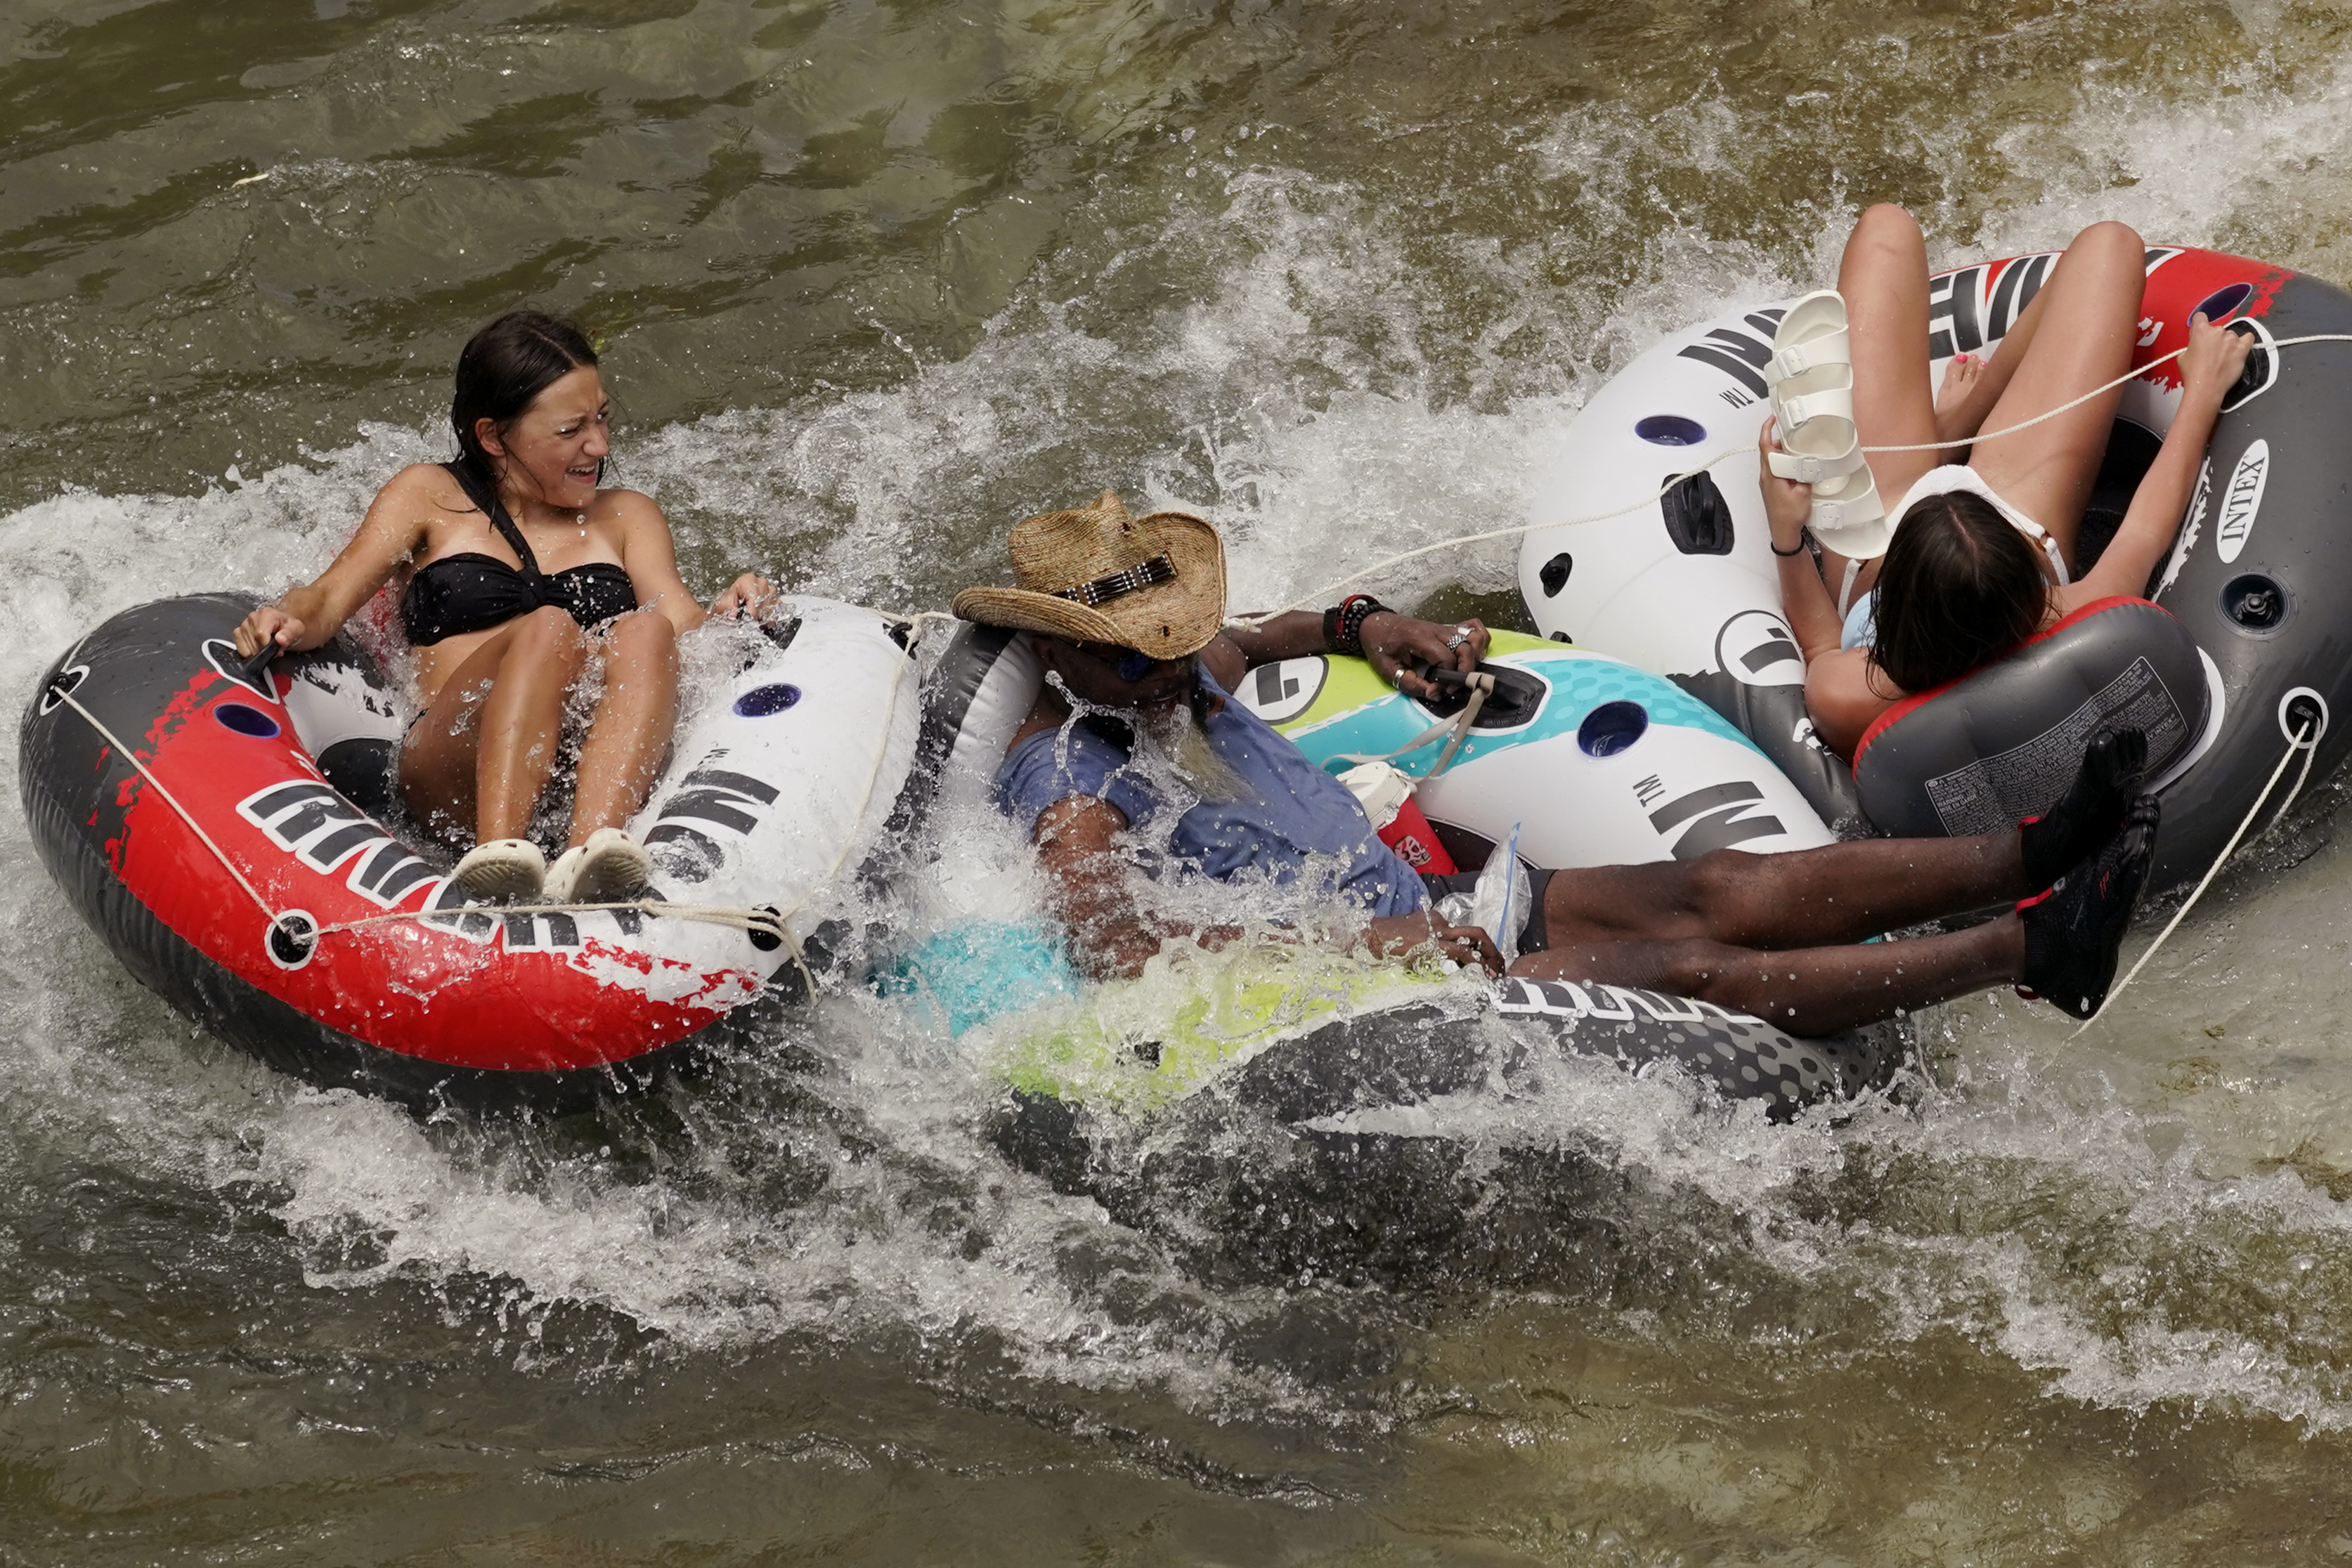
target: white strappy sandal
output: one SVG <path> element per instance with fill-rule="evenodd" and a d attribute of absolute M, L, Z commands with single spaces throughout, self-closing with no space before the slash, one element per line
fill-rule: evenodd
<path fill-rule="evenodd" d="M 1816 485 L 1808 527 L 1822 548 L 1858 562 L 1885 555 L 1895 531 L 1866 465 L 1831 485 Z"/>
<path fill-rule="evenodd" d="M 1893 531 L 1883 525 L 1885 511 L 1860 445 L 1853 413 L 1849 325 L 1844 301 L 1835 290 L 1820 290 L 1801 298 L 1783 316 L 1774 338 L 1774 353 L 1766 369 L 1781 451 L 1768 454 L 1768 465 L 1777 476 L 1812 485 L 1815 497 L 1808 524 L 1818 542 L 1848 557 L 1866 559 L 1884 553 Z"/>
<path fill-rule="evenodd" d="M 1849 326 L 1845 304 L 1838 290 L 1818 290 L 1798 299 L 1782 317 L 1774 335 L 1774 353 L 1765 371 L 1769 385 L 1827 366 L 1851 366 Z"/>

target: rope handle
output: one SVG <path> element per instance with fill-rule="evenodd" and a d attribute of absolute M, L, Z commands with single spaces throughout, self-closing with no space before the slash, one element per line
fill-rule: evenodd
<path fill-rule="evenodd" d="M 1694 475 L 1726 460 L 1754 451 L 1753 444 L 1742 444 L 1713 453 L 1689 469 L 1668 479 L 1659 489 L 1621 507 L 1560 521 L 1548 521 L 1458 536 L 1387 557 L 1273 610 L 1251 615 L 1228 618 L 1227 624 L 1254 630 L 1280 614 L 1322 603 L 1335 594 L 1390 568 L 1445 549 L 1559 528 L 1579 527 L 1623 516 L 1657 503 L 1676 486 Z M 2131 370 L 2107 382 L 2031 419 L 1961 441 L 1862 446 L 1864 455 L 1929 451 L 2004 438 L 2042 423 L 2155 370 L 2186 353 L 2185 347 Z M 2352 342 L 2352 334 L 2314 334 L 2275 340 L 2260 346 L 2272 350 L 2320 342 Z"/>
<path fill-rule="evenodd" d="M 2290 761 L 2300 750 L 2305 758 L 2297 779 L 2271 823 L 2273 828 L 2286 817 L 2308 777 L 2319 739 L 2315 717 L 2305 720 L 2293 735 L 2274 770 L 2240 824 L 2182 905 L 2120 982 L 2111 988 L 2097 1011 L 2067 1037 L 2070 1043 L 2096 1024 L 2162 947 L 2198 903 L 2250 829 Z"/>
<path fill-rule="evenodd" d="M 1423 748 L 1443 737 L 1448 740 L 1435 765 L 1418 780 L 1424 783 L 1442 776 L 1449 768 L 1488 697 L 1496 689 L 1494 674 L 1481 670 L 1459 678 L 1472 695 L 1460 714 L 1429 727 L 1394 750 L 1380 754 L 1339 754 L 1338 759 L 1356 763 L 1384 762 Z"/>

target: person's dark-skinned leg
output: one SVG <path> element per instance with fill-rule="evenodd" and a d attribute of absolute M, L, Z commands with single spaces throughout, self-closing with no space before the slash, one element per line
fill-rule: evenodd
<path fill-rule="evenodd" d="M 1864 925 L 1908 924 L 1935 912 L 1923 904 L 1877 889 L 1874 902 L 1796 904 L 1756 942 L 1736 943 L 1718 936 L 1608 934 L 1635 910 L 1595 917 L 1561 907 L 1555 925 L 1553 892 L 1571 874 L 1592 885 L 1590 873 L 1555 873 L 1546 890 L 1547 947 L 1518 959 L 1510 971 L 1520 977 L 1592 981 L 1668 989 L 1760 1016 L 1800 1034 L 1825 1034 L 2011 980 L 2080 1019 L 2095 1015 L 2112 982 L 2120 945 L 2152 864 L 2159 812 L 2155 796 L 2142 795 L 2130 801 L 2119 824 L 2095 852 L 2075 862 L 2053 889 L 2017 910 L 1968 930 L 1906 941 L 1783 946 L 1792 931 L 1832 931 L 1858 912 Z M 1622 873 L 1654 872 L 1645 891 L 1639 877 L 1619 877 L 1635 893 L 1676 889 L 1681 902 L 1650 913 L 1660 927 L 1757 919 L 1774 889 L 1809 883 L 1813 870 L 1846 858 L 1818 851 L 1775 858 L 1797 875 L 1756 875 L 1766 857 L 1695 866 L 1615 868 Z M 1970 881 L 1970 868 L 2015 886 L 2023 884 L 2021 834 L 1944 842 L 1952 853 L 1920 857 L 1936 887 L 1966 900 L 1992 891 L 1990 883 Z"/>
<path fill-rule="evenodd" d="M 2018 978 L 2024 955 L 2021 918 L 2012 914 L 1960 932 L 1908 941 L 1761 951 L 1700 939 L 1580 942 L 1524 956 L 1510 967 L 1515 977 L 1536 979 L 1569 979 L 1654 989 L 1685 996 L 1759 1017 L 1798 1035 L 1826 1035 Z"/>
<path fill-rule="evenodd" d="M 2017 833 L 1958 839 L 1868 840 L 1769 856 L 1724 849 L 1691 861 L 1559 871 L 1545 889 L 1544 920 L 1552 948 L 1615 942 L 1709 942 L 1760 950 L 1808 948 L 1859 942 L 1884 932 L 2027 896 Z"/>
<path fill-rule="evenodd" d="M 1545 890 L 1544 915 L 1549 946 L 1622 940 L 1705 940 L 1763 951 L 1856 943 L 1895 929 L 2032 895 L 2107 844 L 2122 828 L 2147 767 L 2146 737 L 2137 729 L 2104 729 L 2087 744 L 2076 778 L 2055 807 L 2018 831 L 1961 839 L 1869 840 L 1771 856 L 1724 849 L 1692 861 L 1556 872 Z"/>

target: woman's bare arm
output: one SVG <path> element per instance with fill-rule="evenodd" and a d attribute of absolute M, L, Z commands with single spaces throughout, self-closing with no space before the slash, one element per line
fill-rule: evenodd
<path fill-rule="evenodd" d="M 1804 548 L 1804 533 L 1813 497 L 1810 484 L 1777 477 L 1764 459 L 1779 448 L 1774 422 L 1769 418 L 1759 434 L 1759 481 L 1778 570 L 1785 616 L 1809 665 L 1815 657 L 1838 650 L 1843 630 L 1841 618 L 1811 550 Z"/>
<path fill-rule="evenodd" d="M 1784 612 L 1806 664 L 1806 709 L 1820 740 L 1842 757 L 1848 757 L 1870 724 L 1895 699 L 1880 691 L 1888 685 L 1872 663 L 1869 649 L 1842 649 L 1843 622 L 1811 553 L 1801 547 L 1812 500 L 1810 485 L 1777 477 L 1766 463 L 1759 463 L 1759 479 L 1780 577 Z M 1763 454 L 1776 449 L 1774 427 L 1769 419 L 1759 441 Z"/>
<path fill-rule="evenodd" d="M 442 507 L 434 481 L 448 482 L 447 474 L 434 465 L 414 465 L 395 476 L 382 488 L 354 537 L 317 580 L 288 591 L 277 603 L 257 609 L 237 626 L 234 639 L 239 657 L 251 657 L 268 642 L 289 653 L 316 648 L 328 642 L 425 538 L 432 514 Z"/>
<path fill-rule="evenodd" d="M 1849 759 L 1871 724 L 1904 696 L 1874 664 L 1868 647 L 1834 651 L 1809 663 L 1805 687 L 1807 711 L 1820 741 L 1839 756 Z"/>
<path fill-rule="evenodd" d="M 757 613 L 776 597 L 772 585 L 755 573 L 743 573 L 716 597 L 707 612 L 683 581 L 676 559 L 674 538 L 665 515 L 651 498 L 634 491 L 619 490 L 605 492 L 620 517 L 624 569 L 628 572 L 639 608 L 659 611 L 680 634 L 698 629 L 712 614 Z"/>
<path fill-rule="evenodd" d="M 676 560 L 674 541 L 667 518 L 654 501 L 634 490 L 605 491 L 600 498 L 614 508 L 620 527 L 624 569 L 627 571 L 639 609 L 659 611 L 680 634 L 697 629 L 707 618 L 706 612 L 681 579 Z"/>
<path fill-rule="evenodd" d="M 1757 484 L 1764 487 L 1764 517 L 1771 526 L 1772 566 L 1780 569 L 1780 608 L 1804 657 L 1804 710 L 1822 743 L 1841 757 L 1850 757 L 1865 730 L 1895 700 L 1876 690 L 1887 681 L 1870 662 L 1870 649 L 1841 649 L 1846 628 L 1811 551 L 1804 549 L 1804 521 L 1813 510 L 1813 486 L 1773 475 L 1770 463 L 1757 463 Z M 1769 420 L 1756 443 L 1766 455 L 1777 448 Z"/>
<path fill-rule="evenodd" d="M 2062 613 L 2105 597 L 2143 595 L 2152 575 L 2172 549 L 2190 499 L 2223 396 L 2242 372 L 2253 340 L 2209 323 L 2200 315 L 2192 319 L 2189 345 L 2180 361 L 2185 390 L 2158 455 L 2139 485 L 2115 537 L 2090 572 L 2056 594 Z"/>

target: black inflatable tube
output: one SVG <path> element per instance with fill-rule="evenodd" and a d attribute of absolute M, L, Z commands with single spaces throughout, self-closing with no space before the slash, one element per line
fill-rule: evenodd
<path fill-rule="evenodd" d="M 1856 749 L 1854 773 L 1864 807 L 1879 831 L 1899 837 L 1959 836 L 2003 831 L 2052 808 L 2080 769 L 2084 743 L 2104 726 L 2130 726 L 2147 736 L 2152 780 L 2187 756 L 2208 729 L 2208 687 L 2195 643 L 2175 616 L 2146 600 L 2115 598 L 2079 609 L 2012 655 L 1894 706 L 1870 728 Z"/>
<path fill-rule="evenodd" d="M 2174 884 L 2201 875 L 2243 818 L 2287 748 L 2294 695 L 2307 690 L 2329 711 L 2309 773 L 2313 785 L 2327 779 L 2352 750 L 2352 718 L 2343 711 L 2352 694 L 2352 432 L 2347 432 L 2347 388 L 2352 388 L 2352 343 L 2325 342 L 2256 352 L 2256 369 L 2270 378 L 2223 408 L 2210 443 L 2204 483 L 2184 528 L 2177 570 L 2155 594 L 2214 663 L 2224 698 L 2223 716 L 2209 752 L 2164 791 L 2165 815 L 2152 886 Z M 2352 295 L 2309 277 L 2290 274 L 2276 288 L 2258 324 L 2273 339 L 2352 331 Z M 2299 762 L 2273 795 L 2257 831 L 2272 820 Z M 2275 594 L 2266 611 L 2258 594 Z"/>
<path fill-rule="evenodd" d="M 1120 1222 L 1183 1239 L 1213 1236 L 1219 1259 L 1276 1280 L 1307 1267 L 1359 1282 L 1397 1282 L 1435 1260 L 1493 1242 L 1496 1206 L 1534 1202 L 1542 1212 L 1580 1190 L 1554 1179 L 1569 1169 L 1591 1176 L 1591 1165 L 1568 1151 L 1521 1150 L 1508 1156 L 1538 1179 L 1528 1187 L 1504 1172 L 1476 1170 L 1467 1140 L 1367 1131 L 1344 1124 L 1350 1115 L 1407 1108 L 1502 1081 L 1523 1085 L 1549 1063 L 1573 1056 L 1634 1068 L 1670 1061 L 1728 1097 L 1761 1100 L 1773 1121 L 1888 1083 L 1909 1047 L 1902 1028 L 1887 1023 L 1823 1040 L 1792 1040 L 1759 1020 L 1694 1017 L 1709 1009 L 1655 993 L 1609 988 L 1631 1016 L 1620 1022 L 1587 1016 L 1572 1026 L 1538 1009 L 1565 1002 L 1570 988 L 1510 980 L 1496 1010 L 1458 1017 L 1423 1007 L 1342 1019 L 1270 1049 L 1150 1116 L 1133 1121 L 1037 1093 L 1012 1093 L 990 1133 L 1006 1157 L 1068 1195 L 1092 1197 Z M 1683 1026 L 1660 1030 L 1645 1008 Z"/>

